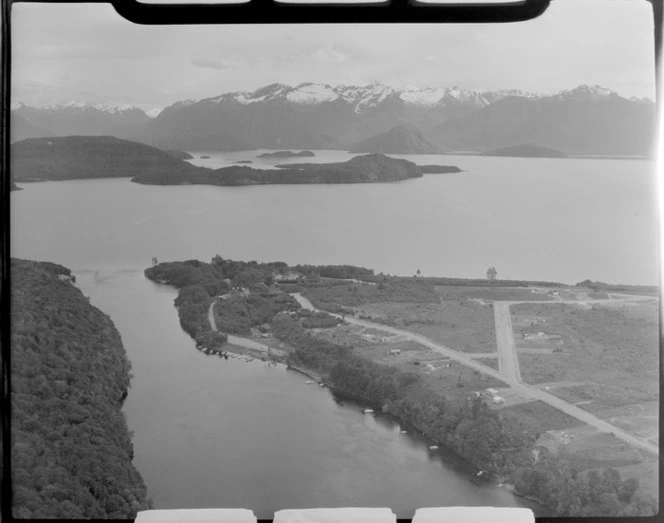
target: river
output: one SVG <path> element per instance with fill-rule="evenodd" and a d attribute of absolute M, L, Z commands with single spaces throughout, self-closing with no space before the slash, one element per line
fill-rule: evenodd
<path fill-rule="evenodd" d="M 533 506 L 540 516 L 548 512 L 491 484 L 476 484 L 472 468 L 450 453 L 428 450 L 428 442 L 414 434 L 400 434 L 398 424 L 388 416 L 362 414 L 362 406 L 336 399 L 328 390 L 305 384 L 306 377 L 265 363 L 213 358 L 195 350 L 193 341 L 180 329 L 174 304 L 175 290 L 149 281 L 141 273 L 155 255 L 161 260 L 209 259 L 216 254 L 232 259 L 313 263 L 352 263 L 394 274 L 412 274 L 419 268 L 425 275 L 481 277 L 489 264 L 497 267 L 499 277 L 550 279 L 571 283 L 586 278 L 622 283 L 652 284 L 656 282 L 654 179 L 649 162 L 633 160 L 532 160 L 472 157 L 416 157 L 418 163 L 456 164 L 468 172 L 452 175 L 431 175 L 401 183 L 350 186 L 180 187 L 141 186 L 122 179 L 26 183 L 23 191 L 12 193 L 11 255 L 60 263 L 74 270 L 80 289 L 116 323 L 131 361 L 134 378 L 125 408 L 130 428 L 134 432 L 135 460 L 157 508 L 244 507 L 267 519 L 276 509 L 342 505 L 389 506 L 401 517 L 411 517 L 417 507 L 453 505 Z M 253 152 L 213 154 L 210 162 L 228 163 L 257 155 Z M 348 158 L 346 152 L 321 152 L 316 160 Z"/>

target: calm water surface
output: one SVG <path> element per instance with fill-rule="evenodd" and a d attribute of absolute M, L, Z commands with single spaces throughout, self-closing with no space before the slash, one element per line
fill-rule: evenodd
<path fill-rule="evenodd" d="M 121 179 L 24 184 L 24 190 L 12 194 L 12 256 L 60 263 L 74 269 L 80 289 L 116 323 L 132 363 L 134 378 L 126 406 L 128 421 L 134 433 L 135 461 L 158 508 L 234 506 L 252 508 L 259 517 L 269 517 L 279 508 L 350 505 L 391 506 L 400 517 L 409 517 L 420 506 L 461 505 L 533 506 L 494 486 L 472 482 L 472 469 L 449 453 L 430 453 L 424 439 L 399 433 L 399 427 L 388 418 L 364 415 L 359 405 L 337 403 L 329 391 L 305 384 L 306 377 L 263 363 L 210 358 L 194 349 L 192 340 L 180 329 L 174 304 L 175 290 L 148 282 L 141 273 L 155 255 L 161 260 L 208 259 L 219 253 L 225 258 L 299 263 L 352 263 L 394 274 L 413 274 L 418 268 L 426 275 L 481 277 L 489 265 L 497 266 L 499 277 L 554 280 L 572 283 L 586 278 L 623 283 L 652 284 L 656 282 L 654 179 L 649 162 L 629 160 L 536 160 L 432 155 L 408 158 L 420 163 L 456 164 L 468 172 L 452 175 L 435 175 L 393 184 L 238 187 L 162 187 L 137 185 Z M 210 153 L 211 160 L 193 160 L 200 165 L 226 165 L 240 159 L 254 159 L 256 151 L 227 154 Z M 338 161 L 350 157 L 346 152 L 318 151 L 317 161 Z M 268 160 L 255 165 L 265 167 L 284 160 Z"/>

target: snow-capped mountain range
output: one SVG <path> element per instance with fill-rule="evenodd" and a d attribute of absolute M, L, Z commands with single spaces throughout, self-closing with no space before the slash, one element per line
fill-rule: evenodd
<path fill-rule="evenodd" d="M 278 83 L 274 83 L 249 92 L 229 92 L 211 98 L 189 99 L 175 103 L 171 106 L 180 107 L 187 106 L 202 102 L 221 103 L 235 102 L 245 105 L 263 102 L 284 101 L 295 104 L 315 105 L 327 102 L 343 101 L 353 106 L 354 112 L 358 113 L 372 108 L 389 98 L 397 98 L 405 104 L 427 108 L 453 103 L 484 107 L 501 99 L 513 96 L 532 99 L 546 97 L 600 99 L 619 95 L 615 92 L 597 85 L 584 85 L 547 95 L 514 89 L 503 89 L 494 91 L 465 89 L 456 86 L 448 87 L 428 87 L 422 88 L 411 86 L 399 90 L 377 83 L 373 83 L 363 86 L 341 85 L 337 86 L 315 83 L 303 83 L 294 87 Z M 140 111 L 152 118 L 158 116 L 162 109 L 143 110 L 134 105 L 114 102 L 94 103 L 86 101 L 72 101 L 62 104 L 52 104 L 44 106 L 29 106 L 19 101 L 14 101 L 10 107 L 14 112 L 24 108 L 35 109 L 46 112 L 83 111 L 98 111 L 110 114 L 120 114 L 128 112 Z M 650 101 L 646 98 L 631 97 L 632 101 Z"/>
<path fill-rule="evenodd" d="M 426 139 L 445 150 L 471 150 L 514 145 L 524 137 L 532 136 L 542 141 L 539 145 L 586 153 L 605 153 L 614 149 L 616 154 L 627 154 L 640 147 L 638 141 L 650 137 L 655 105 L 647 99 L 627 99 L 608 89 L 595 85 L 584 85 L 550 94 L 532 93 L 519 90 L 474 90 L 455 87 L 409 87 L 399 90 L 377 83 L 362 86 L 304 83 L 296 86 L 274 83 L 249 92 L 228 92 L 213 97 L 180 101 L 162 109 L 147 112 L 128 104 L 75 102 L 44 107 L 32 107 L 19 103 L 13 105 L 13 140 L 35 136 L 90 135 L 108 134 L 165 148 L 188 150 L 232 150 L 258 148 L 346 148 L 401 125 L 411 126 L 425 133 Z"/>
<path fill-rule="evenodd" d="M 546 95 L 514 89 L 505 89 L 492 91 L 464 89 L 456 86 L 448 87 L 409 87 L 399 90 L 375 82 L 364 86 L 350 86 L 346 85 L 332 86 L 326 84 L 304 83 L 294 87 L 278 83 L 274 83 L 251 92 L 229 92 L 215 97 L 196 100 L 190 99 L 173 105 L 185 106 L 203 102 L 218 103 L 236 102 L 245 105 L 273 101 L 283 101 L 296 104 L 311 105 L 341 101 L 345 102 L 353 106 L 354 112 L 358 113 L 370 109 L 391 98 L 395 98 L 409 105 L 427 108 L 449 104 L 468 104 L 478 108 L 486 106 L 503 98 L 514 96 L 526 98 L 561 97 L 590 97 L 597 99 L 618 95 L 611 90 L 598 86 L 583 85 L 573 89 L 563 90 L 550 95 Z"/>

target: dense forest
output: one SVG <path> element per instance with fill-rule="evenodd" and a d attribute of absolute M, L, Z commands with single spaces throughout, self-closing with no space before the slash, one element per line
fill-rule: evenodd
<path fill-rule="evenodd" d="M 121 408 L 130 384 L 130 366 L 119 335 L 110 318 L 94 307 L 75 286 L 69 269 L 50 263 L 11 259 L 11 430 L 12 502 L 13 516 L 19 518 L 93 518 L 133 519 L 138 511 L 152 508 L 143 479 L 132 464 L 133 450 L 130 434 Z"/>

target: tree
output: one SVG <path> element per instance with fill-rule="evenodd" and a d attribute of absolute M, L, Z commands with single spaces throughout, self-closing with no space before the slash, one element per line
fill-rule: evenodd
<path fill-rule="evenodd" d="M 489 267 L 489 268 L 486 272 L 486 276 L 488 280 L 492 281 L 496 280 L 497 274 L 495 267 Z"/>

